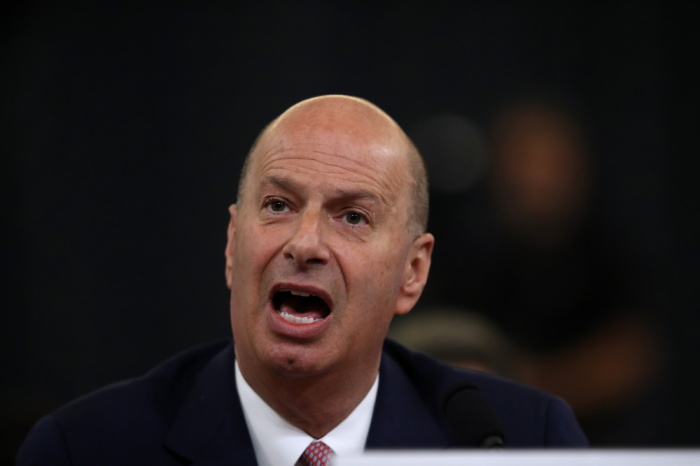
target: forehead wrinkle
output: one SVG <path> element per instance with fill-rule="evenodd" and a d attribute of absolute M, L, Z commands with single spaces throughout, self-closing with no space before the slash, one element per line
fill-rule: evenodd
<path fill-rule="evenodd" d="M 366 192 L 369 196 L 360 197 L 373 197 L 379 199 L 381 203 L 389 207 L 395 205 L 400 194 L 398 183 L 390 183 L 391 176 L 384 179 L 374 176 L 377 171 L 375 166 L 368 163 L 361 163 L 345 156 L 313 150 L 313 154 L 318 154 L 324 157 L 302 156 L 284 156 L 285 150 L 281 150 L 267 157 L 265 161 L 260 165 L 260 174 L 271 173 L 276 171 L 309 172 L 327 178 L 337 180 L 341 183 L 349 181 L 345 176 L 348 172 L 360 177 L 350 180 L 351 182 L 366 187 L 362 189 L 344 189 L 334 185 L 337 191 L 352 193 Z M 327 161 L 328 157 L 345 161 L 349 160 L 353 162 L 354 166 L 343 166 Z M 310 162 L 321 165 L 322 168 L 302 165 L 290 166 L 287 161 Z M 393 202 L 389 200 L 385 193 L 393 193 Z M 275 166 L 277 161 L 285 161 L 283 166 Z M 271 176 L 271 178 L 284 179 L 288 177 Z"/>
<path fill-rule="evenodd" d="M 283 158 L 286 160 L 309 161 L 315 162 L 323 165 L 328 168 L 337 170 L 339 172 L 346 171 L 360 172 L 354 169 L 350 166 L 342 166 L 352 164 L 357 165 L 371 173 L 376 171 L 376 165 L 368 161 L 367 162 L 344 155 L 340 155 L 333 152 L 328 152 L 317 149 L 310 149 L 303 151 L 309 155 L 285 155 L 290 152 L 299 152 L 299 149 L 283 149 L 285 148 L 267 153 L 267 159 L 266 163 L 262 164 L 261 169 L 264 169 L 264 166 L 271 164 Z M 326 160 L 330 158 L 340 161 L 346 161 L 346 164 L 336 163 Z M 316 157 L 313 155 L 319 155 Z"/>
<path fill-rule="evenodd" d="M 326 193 L 332 193 L 332 198 L 355 199 L 369 199 L 390 208 L 396 203 L 390 202 L 377 188 L 375 184 L 360 180 L 353 181 L 353 185 L 360 187 L 352 188 L 344 188 L 340 186 L 340 183 L 347 182 L 346 178 L 330 175 L 326 172 L 319 170 L 313 170 L 305 168 L 294 170 L 298 172 L 304 171 L 313 173 L 315 175 L 320 174 L 327 180 L 338 180 L 339 183 L 327 182 L 323 182 L 320 187 L 320 191 Z M 305 184 L 296 182 L 283 175 L 276 175 L 272 174 L 263 178 L 263 184 L 269 182 L 289 191 L 301 189 L 305 189 Z M 269 171 L 273 173 L 279 169 L 275 168 Z M 286 170 L 286 168 L 280 170 Z"/>
<path fill-rule="evenodd" d="M 332 192 L 332 197 L 342 199 L 367 199 L 373 202 L 379 202 L 386 205 L 385 200 L 372 190 L 358 189 L 349 189 L 339 188 L 336 184 L 330 183 L 322 183 L 321 190 Z M 277 186 L 285 190 L 291 191 L 303 189 L 304 184 L 295 181 L 283 176 L 270 175 L 263 178 L 261 185 L 263 186 L 270 184 Z"/>

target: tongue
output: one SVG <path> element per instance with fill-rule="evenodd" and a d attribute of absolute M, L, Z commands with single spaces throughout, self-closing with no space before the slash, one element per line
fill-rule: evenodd
<path fill-rule="evenodd" d="M 289 294 L 282 301 L 279 310 L 294 316 L 311 318 L 316 319 L 323 319 L 327 314 L 327 307 L 321 299 L 314 297 L 302 297 Z"/>

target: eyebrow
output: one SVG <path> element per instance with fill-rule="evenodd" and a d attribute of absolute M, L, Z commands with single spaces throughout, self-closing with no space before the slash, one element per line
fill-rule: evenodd
<path fill-rule="evenodd" d="M 367 200 L 384 205 L 388 205 L 382 197 L 368 190 L 362 189 L 348 189 L 336 188 L 333 193 L 333 198 L 337 198 L 357 200 Z M 295 191 L 303 189 L 303 185 L 288 178 L 273 176 L 266 176 L 261 182 L 261 186 L 269 185 L 273 185 L 287 191 Z"/>
<path fill-rule="evenodd" d="M 289 179 L 275 176 L 268 176 L 263 178 L 261 182 L 261 186 L 273 185 L 285 190 L 290 191 L 301 188 L 301 185 Z"/>

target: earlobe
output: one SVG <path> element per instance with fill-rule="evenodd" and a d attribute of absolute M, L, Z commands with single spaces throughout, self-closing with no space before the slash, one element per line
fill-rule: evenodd
<path fill-rule="evenodd" d="M 227 286 L 230 290 L 232 284 L 233 274 L 233 254 L 234 244 L 235 228 L 237 213 L 237 204 L 233 204 L 229 207 L 230 219 L 227 231 L 227 242 L 225 250 L 225 256 L 226 260 L 225 265 L 225 275 Z"/>
<path fill-rule="evenodd" d="M 396 314 L 405 314 L 411 310 L 418 300 L 427 282 L 429 272 L 434 241 L 433 235 L 429 233 L 425 233 L 414 240 L 407 261 L 399 297 L 397 304 Z"/>

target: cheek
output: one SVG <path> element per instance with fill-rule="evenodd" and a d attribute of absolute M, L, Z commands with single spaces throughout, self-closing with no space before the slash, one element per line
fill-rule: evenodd
<path fill-rule="evenodd" d="M 406 261 L 407 251 L 401 247 L 401 241 L 397 240 L 387 244 L 376 254 L 377 260 L 376 262 L 377 272 L 382 282 L 393 290 L 397 290 L 401 285 L 401 281 L 403 276 Z"/>
<path fill-rule="evenodd" d="M 355 285 L 354 290 L 357 294 L 354 298 L 363 304 L 368 313 L 367 317 L 376 320 L 381 320 L 383 316 L 392 316 L 400 287 L 403 274 L 403 268 L 398 255 L 388 254 L 386 250 L 360 254 L 358 262 L 354 264 Z"/>
<path fill-rule="evenodd" d="M 263 235 L 257 235 L 253 228 L 237 230 L 234 245 L 232 268 L 231 303 L 232 319 L 243 310 L 257 307 L 260 295 L 265 268 L 272 256 L 271 249 L 267 243 L 267 238 Z"/>
<path fill-rule="evenodd" d="M 241 276 L 250 276 L 252 272 L 259 270 L 274 254 L 276 241 L 275 236 L 266 231 L 264 232 L 253 226 L 248 226 L 237 231 L 234 243 L 233 265 L 234 269 Z"/>

